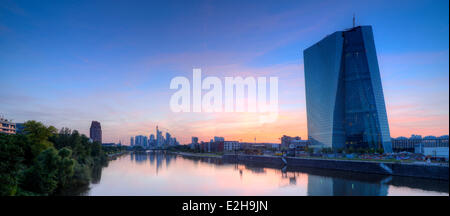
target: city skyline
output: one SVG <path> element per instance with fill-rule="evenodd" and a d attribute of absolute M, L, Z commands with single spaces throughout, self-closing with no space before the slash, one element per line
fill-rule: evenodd
<path fill-rule="evenodd" d="M 396 2 L 384 1 L 362 4 L 357 1 L 342 4 L 332 1 L 317 4 L 309 1 L 291 2 L 280 6 L 273 2 L 264 2 L 257 6 L 249 3 L 207 2 L 199 1 L 189 5 L 147 2 L 123 5 L 119 2 L 76 3 L 62 2 L 51 3 L 60 10 L 47 10 L 50 3 L 38 2 L 7 2 L 0 7 L 0 44 L 5 51 L 1 53 L 0 71 L 5 91 L 0 93 L 0 113 L 17 123 L 33 119 L 58 128 L 67 127 L 88 135 L 91 120 L 101 121 L 104 142 L 122 142 L 129 145 L 130 137 L 141 134 L 147 135 L 158 125 L 163 125 L 182 144 L 190 143 L 192 135 L 206 141 L 215 136 L 246 142 L 276 142 L 283 135 L 307 137 L 306 105 L 304 88 L 303 50 L 329 34 L 352 26 L 352 15 L 356 13 L 356 24 L 373 26 L 391 136 L 396 137 L 414 134 L 439 136 L 449 134 L 448 41 L 448 1 L 425 2 L 421 1 Z M 279 119 L 273 123 L 260 125 L 257 113 L 171 113 L 169 106 L 170 95 L 175 91 L 169 89 L 170 79 L 176 76 L 190 77 L 193 67 L 201 67 L 205 76 L 279 76 Z"/>

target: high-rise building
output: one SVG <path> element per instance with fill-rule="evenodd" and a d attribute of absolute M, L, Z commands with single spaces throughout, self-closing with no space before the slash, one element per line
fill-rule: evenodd
<path fill-rule="evenodd" d="M 143 140 L 142 146 L 145 147 L 149 146 L 148 145 L 148 137 L 146 136 L 142 136 Z"/>
<path fill-rule="evenodd" d="M 199 145 L 198 141 L 198 137 L 192 137 L 192 140 L 190 145 L 191 149 L 197 149 L 198 145 Z"/>
<path fill-rule="evenodd" d="M 168 146 L 172 145 L 171 144 L 171 137 L 170 133 L 166 132 L 166 143 L 164 143 Z"/>
<path fill-rule="evenodd" d="M 304 50 L 304 60 L 308 131 L 309 145 L 320 147 L 345 148 L 384 148 L 384 152 L 392 152 L 392 147 L 380 75 L 375 48 L 374 40 L 371 26 L 359 26 L 346 30 L 333 33 L 312 46 Z"/>
<path fill-rule="evenodd" d="M 157 132 L 156 139 L 156 143 L 157 147 L 162 147 L 162 146 L 164 142 L 164 138 L 162 134 L 162 130 L 161 132 L 158 128 L 158 126 L 156 126 L 156 134 Z"/>
<path fill-rule="evenodd" d="M 100 122 L 96 121 L 92 121 L 90 129 L 90 137 L 94 142 L 97 141 L 101 143 L 102 143 L 102 132 Z"/>
<path fill-rule="evenodd" d="M 142 135 L 137 135 L 139 136 L 135 136 L 135 141 L 134 139 L 135 145 L 136 146 L 147 147 L 148 142 L 148 138 L 146 136 Z"/>
<path fill-rule="evenodd" d="M 134 138 L 132 136 L 130 139 L 130 146 L 134 146 Z"/>
<path fill-rule="evenodd" d="M 151 134 L 149 137 L 149 145 L 154 146 L 155 146 L 155 138 L 154 134 Z"/>

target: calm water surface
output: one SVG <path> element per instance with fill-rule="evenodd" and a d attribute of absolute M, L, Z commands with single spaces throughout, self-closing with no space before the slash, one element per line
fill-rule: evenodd
<path fill-rule="evenodd" d="M 441 181 L 402 177 L 397 177 L 344 172 L 319 169 L 307 169 L 271 167 L 255 164 L 236 164 L 224 163 L 221 159 L 209 158 L 198 158 L 188 157 L 161 152 L 138 153 L 140 154 L 131 153 L 120 157 L 110 162 L 108 166 L 98 170 L 97 178 L 82 195 L 96 196 L 101 195 L 292 195 L 296 196 L 319 195 L 370 195 L 385 196 L 408 195 L 438 195 L 449 196 L 448 181 Z"/>

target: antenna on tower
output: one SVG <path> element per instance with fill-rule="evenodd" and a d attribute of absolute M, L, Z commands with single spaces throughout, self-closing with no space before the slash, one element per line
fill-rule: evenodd
<path fill-rule="evenodd" d="M 353 29 L 355 26 L 355 13 L 353 13 Z"/>

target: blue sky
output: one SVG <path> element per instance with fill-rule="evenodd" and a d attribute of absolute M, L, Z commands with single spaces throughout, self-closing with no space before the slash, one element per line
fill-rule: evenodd
<path fill-rule="evenodd" d="M 439 135 L 448 134 L 449 114 L 449 65 L 448 61 L 449 21 L 448 1 L 13 1 L 3 0 L 0 9 L 0 74 L 3 89 L 0 93 L 0 113 L 18 122 L 34 119 L 60 128 L 64 126 L 75 129 L 87 134 L 91 119 L 102 122 L 105 141 L 128 143 L 130 136 L 153 133 L 156 125 L 166 128 L 183 142 L 188 142 L 191 136 L 196 135 L 205 140 L 213 136 L 224 136 L 228 139 L 269 141 L 275 143 L 282 134 L 307 136 L 302 51 L 329 34 L 352 26 L 352 13 L 356 13 L 356 25 L 372 25 L 378 57 L 392 136 L 408 136 L 413 133 Z M 202 67 L 203 75 L 226 76 L 279 76 L 280 116 L 276 123 L 264 125 L 255 124 L 253 117 L 245 114 L 226 115 L 214 114 L 172 113 L 169 108 L 169 100 L 174 91 L 169 89 L 170 80 L 176 76 L 192 77 L 192 67 Z"/>

